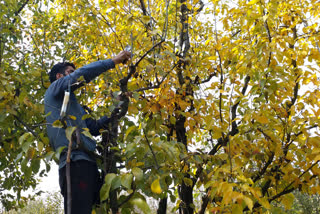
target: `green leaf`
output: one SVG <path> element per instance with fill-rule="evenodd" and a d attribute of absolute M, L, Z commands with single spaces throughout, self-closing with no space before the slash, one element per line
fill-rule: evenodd
<path fill-rule="evenodd" d="M 90 134 L 92 133 L 90 133 L 88 128 L 83 128 L 84 131 L 82 131 L 82 135 L 83 134 L 87 137 L 93 140 L 94 140 L 93 136 Z"/>
<path fill-rule="evenodd" d="M 167 50 L 165 50 L 164 53 L 165 53 L 171 57 L 172 59 L 172 60 L 176 61 L 176 57 L 175 54 L 174 54 L 171 52 Z"/>
<path fill-rule="evenodd" d="M 31 137 L 31 133 L 27 132 L 28 133 L 24 133 L 19 139 L 19 144 L 22 144 L 30 135 Z"/>
<path fill-rule="evenodd" d="M 51 115 L 52 112 L 51 111 L 49 112 L 45 115 L 42 116 L 45 118 Z"/>
<path fill-rule="evenodd" d="M 121 182 L 122 186 L 126 187 L 127 189 L 131 189 L 131 187 L 133 176 L 132 174 L 125 174 L 121 175 Z"/>
<path fill-rule="evenodd" d="M 173 116 L 171 116 L 170 119 L 170 123 L 174 125 L 176 122 L 176 118 Z"/>
<path fill-rule="evenodd" d="M 52 160 L 52 156 L 56 153 L 52 151 L 49 151 L 45 156 L 46 161 L 51 161 Z"/>
<path fill-rule="evenodd" d="M 58 128 L 62 128 L 63 126 L 62 122 L 59 120 L 57 120 L 53 122 L 52 125 L 53 127 Z"/>
<path fill-rule="evenodd" d="M 151 213 L 150 207 L 149 207 L 147 202 L 144 200 L 140 198 L 135 198 L 131 200 L 130 199 L 130 204 L 137 206 L 137 208 L 139 208 L 143 213 L 147 214 Z"/>
<path fill-rule="evenodd" d="M 31 167 L 34 174 L 35 172 L 35 174 L 39 172 L 40 166 L 40 160 L 38 159 L 33 159 L 31 162 Z"/>
<path fill-rule="evenodd" d="M 61 152 L 67 147 L 65 146 L 61 147 L 60 147 L 56 150 L 55 155 L 56 159 L 59 159 L 60 157 Z"/>
<path fill-rule="evenodd" d="M 189 178 L 183 178 L 183 180 L 186 185 L 191 187 L 193 185 L 193 181 Z"/>
<path fill-rule="evenodd" d="M 91 116 L 90 114 L 86 114 L 82 116 L 82 120 L 85 120 L 92 117 Z"/>
<path fill-rule="evenodd" d="M 70 127 L 67 127 L 65 131 L 67 139 L 69 140 L 67 141 L 71 141 L 72 135 L 73 133 L 76 129 L 76 127 L 72 126 L 68 126 Z"/>
<path fill-rule="evenodd" d="M 14 161 L 15 163 L 19 160 L 20 160 L 23 154 L 21 151 L 17 156 Z"/>
<path fill-rule="evenodd" d="M 30 178 L 32 174 L 32 170 L 31 167 L 26 167 L 24 171 L 24 173 L 25 179 L 29 179 Z"/>
<path fill-rule="evenodd" d="M 132 170 L 132 172 L 135 177 L 138 181 L 143 179 L 143 170 L 137 167 L 134 167 Z"/>
<path fill-rule="evenodd" d="M 119 188 L 121 185 L 121 178 L 118 176 L 116 176 L 112 181 L 110 190 L 113 190 Z"/>
<path fill-rule="evenodd" d="M 50 142 L 48 137 L 44 137 L 43 135 L 40 135 L 40 137 L 42 141 L 45 145 L 49 145 L 49 141 Z"/>
<path fill-rule="evenodd" d="M 38 151 L 41 152 L 43 150 L 44 146 L 44 145 L 40 140 L 37 145 Z"/>
<path fill-rule="evenodd" d="M 136 126 L 130 126 L 126 131 L 124 138 L 125 139 L 126 139 L 130 132 L 134 130 L 135 128 L 136 130 Z"/>
<path fill-rule="evenodd" d="M 136 92 L 134 92 L 132 96 L 135 100 L 139 100 L 140 96 L 140 94 Z"/>
<path fill-rule="evenodd" d="M 109 198 L 109 193 L 113 179 L 116 177 L 116 174 L 112 173 L 110 173 L 105 176 L 105 182 L 101 188 L 100 191 L 100 201 L 104 201 Z"/>
<path fill-rule="evenodd" d="M 33 142 L 26 142 L 21 146 L 23 147 L 21 147 L 24 152 L 27 152 L 29 148 L 32 143 Z"/>

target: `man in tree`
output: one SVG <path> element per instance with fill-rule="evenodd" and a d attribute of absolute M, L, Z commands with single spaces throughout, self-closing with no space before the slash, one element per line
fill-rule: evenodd
<path fill-rule="evenodd" d="M 126 61 L 131 57 L 131 53 L 127 51 L 122 51 L 112 59 L 97 61 L 75 70 L 74 64 L 70 63 L 59 63 L 53 66 L 49 74 L 51 85 L 47 90 L 44 97 L 46 118 L 48 123 L 47 130 L 51 146 L 56 150 L 60 148 L 64 148 L 60 155 L 59 164 L 59 181 L 61 192 L 64 197 L 64 202 L 65 214 L 67 211 L 67 201 L 68 196 L 67 192 L 66 171 L 67 150 L 69 142 L 66 136 L 65 127 L 77 127 L 76 136 L 72 143 L 72 150 L 70 158 L 71 190 L 72 205 L 71 207 L 72 213 L 83 214 L 90 214 L 92 210 L 92 206 L 95 202 L 99 191 L 99 174 L 95 158 L 92 155 L 96 146 L 96 142 L 82 133 L 87 127 L 91 134 L 95 136 L 100 135 L 99 130 L 105 128 L 110 119 L 106 115 L 98 120 L 90 118 L 82 119 L 86 113 L 83 108 L 78 102 L 73 91 L 78 87 L 74 87 L 78 80 L 82 76 L 88 82 L 108 70 L 114 68 L 116 64 L 122 63 Z M 70 91 L 70 96 L 65 117 L 61 118 L 61 110 L 65 94 L 65 91 Z M 64 124 L 64 128 L 57 128 L 51 125 L 58 120 L 62 120 Z"/>

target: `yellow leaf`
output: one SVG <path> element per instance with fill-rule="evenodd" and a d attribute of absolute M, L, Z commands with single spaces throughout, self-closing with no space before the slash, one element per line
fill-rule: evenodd
<path fill-rule="evenodd" d="M 263 124 L 267 124 L 269 121 L 267 117 L 265 116 L 257 116 L 256 119 L 257 121 Z"/>
<path fill-rule="evenodd" d="M 139 112 L 138 108 L 135 106 L 130 105 L 128 108 L 128 112 L 131 114 L 138 114 Z"/>
<path fill-rule="evenodd" d="M 29 160 L 33 158 L 35 154 L 35 149 L 31 147 L 28 151 L 27 154 L 27 156 Z"/>
<path fill-rule="evenodd" d="M 258 0 L 253 0 L 249 2 L 248 5 L 252 5 L 258 3 L 260 1 Z"/>
<path fill-rule="evenodd" d="M 138 181 L 143 179 L 143 170 L 139 168 L 135 167 L 132 169 L 132 172 L 134 176 Z"/>
<path fill-rule="evenodd" d="M 250 210 L 251 211 L 252 211 L 253 205 L 253 201 L 248 197 L 244 196 L 243 199 L 246 204 Z"/>
<path fill-rule="evenodd" d="M 150 17 L 148 16 L 144 16 L 143 15 L 142 20 L 144 23 L 148 23 L 150 21 Z"/>
<path fill-rule="evenodd" d="M 183 178 L 184 182 L 186 185 L 191 187 L 193 185 L 193 181 L 189 178 Z"/>
<path fill-rule="evenodd" d="M 233 205 L 232 210 L 232 214 L 242 214 L 243 212 L 242 206 L 238 204 L 234 204 L 236 205 Z"/>
<path fill-rule="evenodd" d="M 69 115 L 69 118 L 73 120 L 76 120 L 76 117 L 72 115 Z"/>
<path fill-rule="evenodd" d="M 262 206 L 267 209 L 270 209 L 271 208 L 269 203 L 267 199 L 263 198 L 260 198 L 259 201 Z"/>
<path fill-rule="evenodd" d="M 144 166 L 144 162 L 137 162 L 135 166 L 138 166 L 136 167 L 140 166 Z"/>
<path fill-rule="evenodd" d="M 63 126 L 62 122 L 59 120 L 57 120 L 53 122 L 52 125 L 53 127 L 58 128 L 62 128 Z"/>
<path fill-rule="evenodd" d="M 160 111 L 159 105 L 157 104 L 155 104 L 151 106 L 150 110 L 154 113 L 156 113 Z"/>
<path fill-rule="evenodd" d="M 294 196 L 291 192 L 290 194 L 288 194 L 284 196 L 283 197 L 281 201 L 282 203 L 285 207 L 285 209 L 289 210 L 291 207 L 293 203 L 295 197 Z"/>
<path fill-rule="evenodd" d="M 162 193 L 162 188 L 161 190 L 159 178 L 155 180 L 154 180 L 151 185 L 151 191 L 154 193 L 158 194 Z"/>
<path fill-rule="evenodd" d="M 91 115 L 90 114 L 86 114 L 82 116 L 82 120 L 85 120 L 91 117 Z"/>
<path fill-rule="evenodd" d="M 316 155 L 314 159 L 315 162 L 320 160 L 320 155 Z"/>
<path fill-rule="evenodd" d="M 175 124 L 176 122 L 176 118 L 173 116 L 170 117 L 170 122 L 171 124 Z"/>
<path fill-rule="evenodd" d="M 178 103 L 181 108 L 182 111 L 186 111 L 184 110 L 189 106 L 191 105 L 189 103 L 182 100 L 179 100 Z"/>

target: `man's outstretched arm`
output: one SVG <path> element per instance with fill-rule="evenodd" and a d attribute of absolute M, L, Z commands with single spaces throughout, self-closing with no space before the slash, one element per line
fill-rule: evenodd
<path fill-rule="evenodd" d="M 72 73 L 68 75 L 53 82 L 51 88 L 52 86 L 52 94 L 53 96 L 57 96 L 61 95 L 64 91 L 68 89 L 69 85 L 71 85 L 77 82 L 80 77 L 83 76 L 86 81 L 87 82 L 91 82 L 90 81 L 104 72 L 115 67 L 115 65 L 123 62 L 127 60 L 131 57 L 131 53 L 127 51 L 121 51 L 117 56 L 112 59 L 102 60 L 91 63 L 80 68 L 76 70 Z"/>

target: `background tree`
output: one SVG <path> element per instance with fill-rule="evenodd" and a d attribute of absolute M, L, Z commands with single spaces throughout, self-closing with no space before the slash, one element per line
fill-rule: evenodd
<path fill-rule="evenodd" d="M 275 205 L 273 209 L 273 213 L 286 213 L 290 214 L 301 213 L 319 213 L 319 194 L 309 195 L 305 193 L 302 193 L 298 191 L 294 191 L 293 193 L 295 197 L 293 204 L 290 210 L 286 210 L 283 205 L 283 204 L 278 203 L 279 207 L 278 207 Z"/>
<path fill-rule="evenodd" d="M 17 214 L 21 213 L 26 214 L 35 214 L 33 213 L 42 214 L 62 214 L 64 213 L 63 208 L 63 198 L 60 192 L 56 192 L 52 193 L 48 193 L 44 196 L 35 198 L 34 200 L 28 201 L 28 203 L 22 208 L 17 209 L 19 210 L 11 210 L 7 212 L 2 213 L 5 214 Z"/>
<path fill-rule="evenodd" d="M 319 193 L 319 100 L 319 74 L 318 70 L 319 58 L 319 3 L 315 1 L 276 1 L 272 0 L 205 1 L 198 0 L 156 1 L 113 1 L 69 0 L 51 2 L 47 1 L 25 2 L 17 4 L 7 3 L 4 12 L 1 36 L 1 82 L 5 90 L 1 94 L 2 122 L 1 157 L 1 167 L 12 174 L 1 177 L 3 189 L 15 188 L 18 193 L 25 188 L 35 185 L 34 175 L 39 173 L 40 160 L 48 161 L 55 155 L 49 148 L 45 132 L 42 96 L 49 83 L 45 74 L 54 62 L 61 60 L 74 61 L 78 67 L 93 61 L 110 57 L 124 48 L 127 44 L 131 45 L 134 56 L 127 66 L 116 68 L 79 91 L 80 101 L 95 110 L 93 117 L 107 114 L 115 116 L 112 125 L 99 143 L 100 153 L 105 159 L 100 165 L 106 174 L 105 183 L 101 191 L 102 209 L 128 213 L 137 207 L 146 213 L 150 212 L 145 197 L 151 197 L 159 200 L 158 213 L 166 213 L 168 200 L 177 205 L 170 212 L 188 213 L 223 212 L 241 213 L 247 211 L 262 212 L 273 209 L 273 204 L 280 203 L 289 209 L 294 199 L 292 192 L 297 189 L 306 194 Z M 114 114 L 119 102 L 115 98 L 119 95 L 123 96 L 121 115 Z M 195 201 L 198 195 L 201 199 L 198 205 Z"/>

